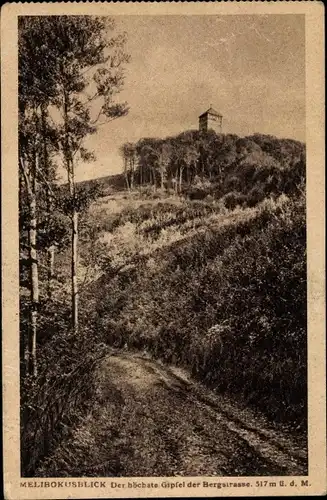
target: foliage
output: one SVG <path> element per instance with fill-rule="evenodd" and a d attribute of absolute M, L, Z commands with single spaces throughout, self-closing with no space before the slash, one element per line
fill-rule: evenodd
<path fill-rule="evenodd" d="M 124 66 L 130 58 L 124 51 L 126 35 L 114 33 L 115 23 L 111 18 L 92 16 L 20 16 L 19 21 L 18 79 L 19 91 L 19 160 L 20 174 L 19 195 L 21 316 L 22 470 L 23 474 L 33 474 L 38 463 L 65 433 L 65 426 L 70 425 L 74 414 L 82 415 L 84 397 L 90 401 L 92 372 L 101 345 L 85 326 L 85 317 L 78 338 L 70 331 L 68 303 L 68 268 L 71 273 L 71 297 L 73 322 L 76 336 L 78 325 L 77 302 L 81 270 L 78 266 L 78 214 L 84 215 L 89 206 L 101 193 L 99 185 L 75 185 L 75 168 L 79 162 L 93 161 L 94 153 L 85 149 L 84 140 L 100 126 L 128 113 L 127 104 L 117 102 L 117 95 L 124 85 Z M 60 162 L 67 169 L 68 185 L 58 187 L 56 171 Z M 83 284 L 87 281 L 88 270 L 84 252 L 79 260 L 86 268 Z M 55 256 L 64 266 L 55 273 Z M 71 266 L 68 265 L 68 242 L 71 242 Z"/>
<path fill-rule="evenodd" d="M 21 398 L 22 475 L 34 475 L 53 451 L 61 446 L 73 428 L 91 407 L 94 393 L 94 368 L 111 346 L 144 349 L 163 360 L 185 366 L 197 377 L 216 390 L 233 394 L 265 412 L 272 418 L 292 423 L 293 428 L 304 429 L 306 424 L 306 340 L 305 147 L 301 142 L 256 134 L 248 137 L 191 131 L 167 138 L 147 138 L 121 146 L 125 172 L 112 181 L 75 183 L 74 170 L 79 161 L 92 161 L 94 155 L 83 146 L 84 138 L 96 132 L 96 127 L 126 114 L 128 106 L 115 100 L 124 82 L 124 66 L 129 60 L 124 51 L 124 34 L 107 36 L 115 28 L 112 20 L 87 16 L 35 16 L 20 18 L 19 41 L 20 256 L 21 312 Z M 69 256 L 70 224 L 76 215 L 72 233 L 77 235 L 77 212 L 80 216 L 81 249 L 76 284 L 81 285 L 79 292 L 82 315 L 78 335 L 71 330 L 69 277 L 72 259 L 77 268 L 77 258 Z M 30 308 L 37 319 L 38 374 L 32 377 L 24 372 L 24 345 L 31 329 Z M 58 252 L 57 274 L 51 276 L 53 292 L 50 298 L 46 293 L 49 249 Z M 56 174 L 59 157 L 68 171 L 68 184 L 58 188 Z M 30 271 L 33 265 L 37 294 L 28 300 L 26 292 L 32 292 L 33 282 Z M 64 119 L 56 122 L 51 116 L 55 108 Z"/>
<path fill-rule="evenodd" d="M 255 208 L 224 213 L 215 212 L 209 217 L 205 204 L 197 214 L 201 223 L 196 232 L 188 225 L 191 218 L 184 206 L 187 217 L 183 219 L 181 209 L 175 209 L 176 221 L 174 232 L 165 244 L 161 238 L 167 226 L 164 209 L 172 210 L 163 204 L 152 212 L 152 218 L 145 220 L 144 215 L 150 216 L 150 209 L 139 211 L 127 222 L 139 228 L 132 238 L 149 238 L 148 249 L 157 242 L 149 251 L 147 260 L 138 261 L 137 266 L 127 267 L 107 282 L 105 275 L 101 280 L 101 300 L 96 301 L 96 311 L 94 317 L 99 330 L 107 332 L 107 342 L 117 347 L 126 345 L 130 348 L 145 349 L 168 362 L 178 363 L 190 368 L 194 374 L 215 389 L 238 395 L 276 420 L 282 420 L 305 429 L 306 417 L 306 300 L 305 207 L 303 199 L 293 200 L 283 196 L 276 200 L 267 199 Z M 181 239 L 173 240 L 177 230 L 182 234 L 184 225 L 186 231 Z M 118 233 L 117 246 L 122 240 Z M 141 242 L 138 248 L 145 247 Z"/>
<path fill-rule="evenodd" d="M 56 321 L 57 333 L 39 348 L 39 373 L 37 379 L 24 378 L 21 389 L 21 434 L 22 452 L 21 459 L 22 475 L 26 477 L 33 475 L 40 464 L 63 440 L 67 439 L 76 424 L 90 408 L 95 390 L 95 382 L 93 375 L 95 368 L 108 351 L 106 347 L 100 343 L 95 341 L 96 336 L 91 336 L 89 329 L 80 332 L 78 339 L 68 328 L 67 322 L 57 316 Z"/>
<path fill-rule="evenodd" d="M 125 160 L 125 175 L 140 185 L 149 184 L 166 189 L 172 188 L 190 199 L 204 199 L 208 196 L 218 199 L 226 195 L 229 195 L 228 207 L 236 206 L 232 200 L 231 192 L 236 191 L 241 195 L 237 203 L 246 206 L 254 206 L 268 196 L 277 196 L 283 193 L 292 196 L 298 194 L 299 185 L 304 184 L 305 174 L 305 146 L 298 141 L 257 134 L 243 138 L 230 134 L 224 135 L 209 131 L 205 134 L 197 131 L 186 131 L 177 136 L 164 139 L 150 138 L 143 138 L 135 144 L 129 143 L 122 146 L 122 155 Z"/>

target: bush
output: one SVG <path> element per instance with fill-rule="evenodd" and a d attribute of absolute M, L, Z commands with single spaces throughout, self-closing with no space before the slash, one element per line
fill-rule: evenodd
<path fill-rule="evenodd" d="M 225 195 L 224 196 L 221 200 L 224 204 L 227 209 L 233 210 L 238 206 L 244 206 L 247 202 L 247 197 L 241 193 L 233 191 Z"/>
<path fill-rule="evenodd" d="M 283 197 L 278 200 L 269 200 L 247 215 L 217 228 L 208 229 L 184 241 L 177 242 L 153 255 L 150 268 L 145 262 L 133 271 L 132 279 L 111 282 L 107 292 L 102 289 L 103 295 L 125 296 L 118 313 L 116 304 L 111 311 L 106 300 L 98 306 L 96 317 L 101 317 L 101 328 L 110 320 L 110 334 L 116 344 L 119 338 L 131 348 L 145 348 L 162 359 L 189 367 L 195 375 L 212 387 L 243 398 L 275 420 L 289 422 L 304 429 L 306 424 L 306 293 L 305 218 L 304 201 L 294 201 Z"/>
<path fill-rule="evenodd" d="M 204 200 L 211 192 L 211 190 L 210 189 L 206 189 L 194 187 L 195 188 L 187 188 L 189 189 L 183 191 L 184 196 L 191 200 Z"/>
<path fill-rule="evenodd" d="M 98 362 L 108 352 L 108 348 L 102 343 L 96 340 L 96 336 L 91 334 L 90 330 L 80 331 L 78 337 L 68 330 L 62 329 L 57 335 L 38 350 L 39 372 L 38 377 L 34 380 L 26 376 L 22 379 L 21 386 L 21 476 L 26 477 L 34 476 L 42 461 L 48 457 L 69 435 L 78 421 L 82 418 L 91 406 L 95 390 L 93 373 Z M 42 470 L 37 472 L 37 476 L 43 476 Z"/>
<path fill-rule="evenodd" d="M 249 207 L 253 207 L 264 200 L 265 196 L 265 193 L 261 187 L 254 187 L 249 193 L 246 198 L 246 202 Z"/>

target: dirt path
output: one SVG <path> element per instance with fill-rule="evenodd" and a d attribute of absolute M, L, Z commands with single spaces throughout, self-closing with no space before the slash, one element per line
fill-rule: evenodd
<path fill-rule="evenodd" d="M 306 461 L 305 444 L 268 424 L 264 417 L 231 403 L 228 399 L 218 396 L 191 380 L 180 370 L 137 355 L 120 353 L 106 358 L 99 370 L 99 376 L 96 407 L 74 434 L 72 443 L 67 446 L 71 459 L 67 456 L 62 462 L 61 475 L 109 476 L 179 476 L 216 475 L 220 476 L 279 475 L 306 475 Z"/>

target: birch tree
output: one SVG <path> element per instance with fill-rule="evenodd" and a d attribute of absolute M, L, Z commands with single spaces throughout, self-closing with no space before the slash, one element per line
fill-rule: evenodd
<path fill-rule="evenodd" d="M 19 163 L 20 177 L 23 181 L 25 189 L 28 208 L 28 246 L 30 277 L 30 315 L 28 339 L 24 351 L 25 364 L 27 372 L 35 376 L 37 375 L 37 323 L 39 303 L 39 271 L 37 245 L 37 237 L 38 195 L 46 176 L 41 176 L 42 168 L 41 163 L 44 158 L 44 151 L 42 151 L 42 110 L 46 109 L 54 97 L 56 84 L 52 69 L 52 54 L 43 42 L 40 29 L 41 25 L 39 18 L 20 17 L 19 22 L 18 58 L 19 116 Z"/>
<path fill-rule="evenodd" d="M 116 103 L 116 96 L 122 90 L 124 81 L 124 65 L 130 60 L 124 49 L 126 38 L 124 34 L 114 35 L 115 23 L 107 18 L 88 16 L 52 16 L 46 19 L 45 27 L 47 31 L 46 35 L 56 55 L 56 63 L 57 95 L 56 106 L 59 111 L 61 120 L 60 141 L 60 148 L 66 169 L 71 201 L 71 282 L 72 304 L 72 321 L 74 332 L 78 333 L 78 283 L 77 278 L 78 256 L 78 199 L 76 191 L 76 167 L 80 161 L 93 161 L 94 154 L 86 149 L 85 144 L 87 137 L 95 133 L 99 127 L 127 114 L 128 110 L 126 103 Z"/>

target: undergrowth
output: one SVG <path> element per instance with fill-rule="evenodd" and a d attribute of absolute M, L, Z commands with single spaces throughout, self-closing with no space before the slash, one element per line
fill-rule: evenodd
<path fill-rule="evenodd" d="M 60 328 L 52 339 L 39 349 L 39 373 L 37 379 L 32 379 L 26 376 L 22 379 L 21 390 L 21 474 L 25 477 L 33 477 L 38 469 L 38 476 L 42 475 L 42 463 L 57 447 L 61 443 L 65 442 L 78 422 L 83 418 L 92 405 L 96 388 L 94 376 L 95 369 L 100 361 L 108 352 L 108 347 L 100 342 L 96 342 L 89 329 L 79 332 L 78 338 L 67 328 Z"/>
<path fill-rule="evenodd" d="M 219 224 L 205 224 L 209 212 L 204 204 L 201 213 L 194 210 L 195 215 L 203 224 L 195 233 L 188 233 L 179 241 L 171 241 L 154 249 L 147 259 L 135 266 L 128 266 L 106 283 L 105 276 L 101 282 L 101 300 L 97 301 L 94 319 L 98 330 L 104 332 L 104 340 L 113 346 L 145 349 L 161 359 L 188 367 L 194 375 L 214 389 L 239 396 L 275 420 L 292 423 L 293 428 L 305 429 L 306 423 L 306 257 L 305 206 L 304 199 L 290 199 L 283 195 L 277 200 L 267 199 L 255 208 L 225 213 L 225 224 L 222 217 Z M 147 219 L 147 229 L 133 233 L 135 238 L 152 237 L 150 241 L 158 242 L 158 235 L 165 231 L 169 218 L 162 217 L 161 227 L 157 214 L 152 213 L 153 220 Z M 145 222 L 142 213 L 135 216 L 136 225 Z M 183 211 L 175 211 L 178 216 L 183 218 Z"/>

